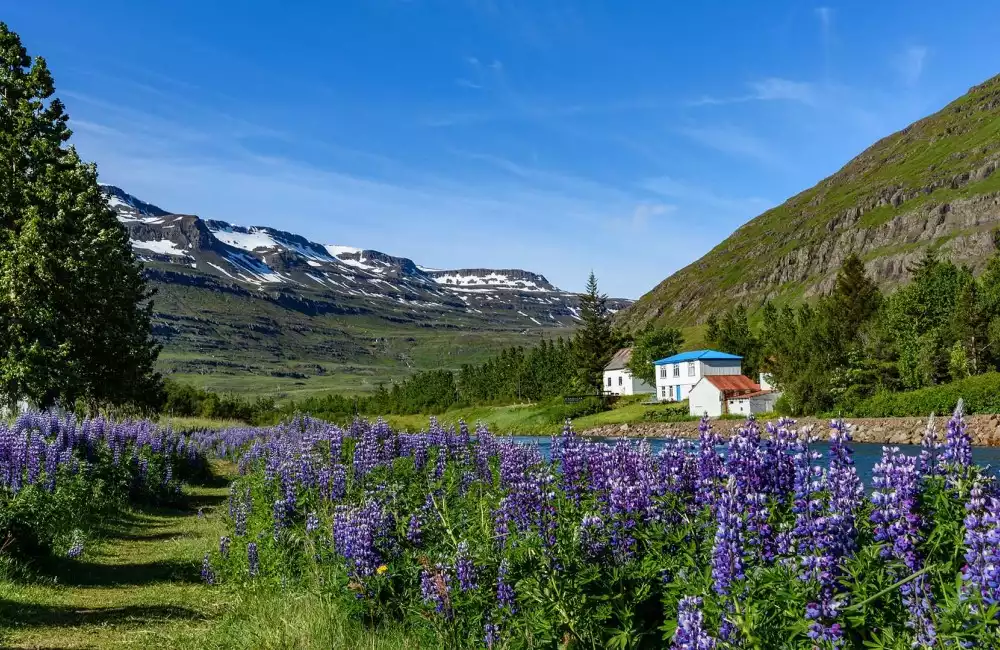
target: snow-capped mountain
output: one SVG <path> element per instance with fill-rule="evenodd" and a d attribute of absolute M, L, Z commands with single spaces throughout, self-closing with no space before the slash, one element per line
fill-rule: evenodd
<path fill-rule="evenodd" d="M 127 227 L 134 250 L 145 263 L 152 281 L 207 287 L 237 286 L 284 301 L 306 301 L 316 309 L 381 316 L 392 320 L 446 318 L 455 326 L 516 328 L 563 327 L 578 321 L 578 295 L 553 286 L 543 275 L 517 269 L 439 269 L 420 266 L 409 258 L 390 255 L 376 250 L 312 242 L 299 235 L 264 226 L 247 227 L 170 212 L 132 196 L 118 187 L 103 187 L 122 223 Z M 617 310 L 630 304 L 627 300 L 611 300 L 610 307 Z"/>

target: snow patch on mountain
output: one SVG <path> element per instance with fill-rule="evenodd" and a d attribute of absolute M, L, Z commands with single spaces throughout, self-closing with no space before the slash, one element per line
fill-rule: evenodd
<path fill-rule="evenodd" d="M 434 276 L 434 281 L 450 288 L 465 288 L 476 287 L 507 288 L 525 291 L 532 291 L 547 292 L 552 290 L 546 287 L 539 286 L 535 281 L 512 277 L 506 274 L 496 272 L 483 275 L 464 274 L 453 272 L 438 272 L 442 273 Z"/>
<path fill-rule="evenodd" d="M 130 241 L 133 248 L 158 254 L 163 255 L 185 257 L 190 257 L 187 252 L 178 247 L 177 243 L 167 240 L 161 240 L 139 241 L 134 239 Z"/>

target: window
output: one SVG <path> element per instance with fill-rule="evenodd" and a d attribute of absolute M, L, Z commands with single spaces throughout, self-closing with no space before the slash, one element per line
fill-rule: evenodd
<path fill-rule="evenodd" d="M 695 368 L 695 362 L 693 361 L 689 361 L 688 364 L 688 377 L 695 376 L 696 373 Z"/>
<path fill-rule="evenodd" d="M 608 377 L 607 380 L 607 385 L 609 388 L 612 384 L 612 380 L 611 377 Z"/>
<path fill-rule="evenodd" d="M 666 398 L 666 386 L 661 386 L 661 398 Z"/>
<path fill-rule="evenodd" d="M 674 364 L 673 367 L 673 377 L 677 379 L 680 375 L 680 364 Z"/>
<path fill-rule="evenodd" d="M 667 367 L 665 366 L 660 366 L 660 372 L 659 374 L 660 378 L 667 378 Z"/>
<path fill-rule="evenodd" d="M 623 377 L 620 375 L 618 378 L 618 385 L 621 386 L 623 385 Z"/>

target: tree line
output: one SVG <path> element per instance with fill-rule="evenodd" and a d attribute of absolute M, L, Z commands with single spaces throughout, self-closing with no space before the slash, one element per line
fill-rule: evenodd
<path fill-rule="evenodd" d="M 831 291 L 811 304 L 794 306 L 766 303 L 760 311 L 758 324 L 753 327 L 747 309 L 741 305 L 708 320 L 706 338 L 711 346 L 744 356 L 744 373 L 768 372 L 783 394 L 780 406 L 792 414 L 838 411 L 850 412 L 853 406 L 876 393 L 912 390 L 958 380 L 1000 368 L 1000 253 L 995 253 L 979 277 L 930 250 L 909 269 L 912 281 L 885 296 L 866 273 L 862 260 L 852 253 L 843 262 Z M 994 243 L 1000 245 L 1000 236 L 994 235 Z"/>

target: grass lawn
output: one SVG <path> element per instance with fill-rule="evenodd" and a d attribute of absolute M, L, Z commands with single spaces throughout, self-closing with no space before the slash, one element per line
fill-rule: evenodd
<path fill-rule="evenodd" d="M 451 425 L 463 420 L 471 426 L 480 421 L 484 422 L 497 434 L 551 435 L 562 430 L 561 420 L 550 404 L 523 404 L 523 405 L 471 407 L 450 410 L 436 417 L 442 424 Z M 646 413 L 665 410 L 670 407 L 663 405 L 646 405 L 639 402 L 646 397 L 624 398 L 610 410 L 573 419 L 574 428 L 579 431 L 610 424 L 634 423 L 646 421 Z M 389 416 L 385 419 L 394 427 L 413 431 L 426 429 L 430 417 L 423 415 L 406 415 L 402 416 Z"/>

